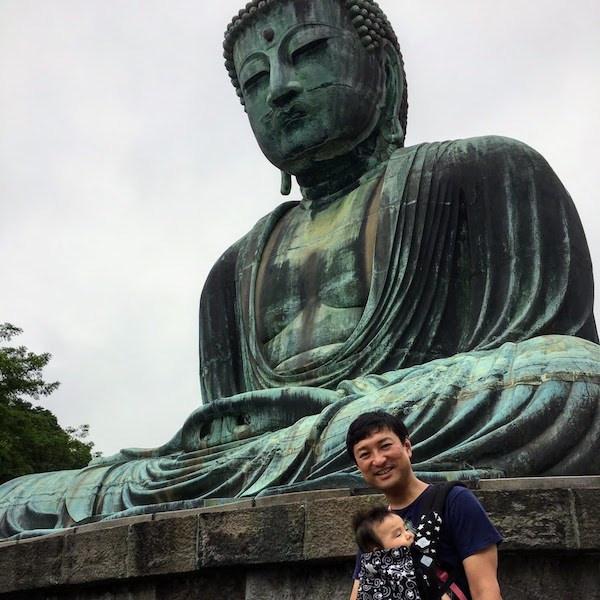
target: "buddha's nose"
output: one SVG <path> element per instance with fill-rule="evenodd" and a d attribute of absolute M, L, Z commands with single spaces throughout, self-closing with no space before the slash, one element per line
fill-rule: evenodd
<path fill-rule="evenodd" d="M 272 108 L 284 106 L 295 98 L 303 89 L 301 83 L 296 79 L 294 67 L 284 61 L 275 60 L 271 64 L 270 68 L 269 87 L 269 92 L 266 99 L 268 105 Z"/>
<path fill-rule="evenodd" d="M 284 84 L 273 86 L 266 99 L 268 105 L 272 108 L 283 106 L 289 102 L 303 90 L 302 86 L 298 81 L 292 80 Z"/>

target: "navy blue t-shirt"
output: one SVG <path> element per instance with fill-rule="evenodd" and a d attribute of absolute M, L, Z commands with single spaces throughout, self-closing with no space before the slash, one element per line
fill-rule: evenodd
<path fill-rule="evenodd" d="M 485 548 L 501 542 L 502 538 L 489 519 L 488 515 L 472 492 L 466 488 L 459 486 L 455 486 L 450 491 L 446 501 L 441 532 L 438 544 L 438 554 L 437 558 L 441 568 L 448 572 L 461 565 L 463 560 Z M 406 508 L 393 511 L 404 519 L 407 525 L 412 525 L 413 531 L 418 524 L 423 493 L 415 501 Z M 464 570 L 455 582 L 470 599 L 470 594 Z M 359 548 L 354 575 L 354 579 L 358 579 L 362 554 Z"/>

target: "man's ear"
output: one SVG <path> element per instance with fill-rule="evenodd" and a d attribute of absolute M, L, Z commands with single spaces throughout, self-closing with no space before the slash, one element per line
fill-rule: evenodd
<path fill-rule="evenodd" d="M 408 437 L 407 437 L 404 442 L 404 445 L 408 454 L 409 458 L 412 457 L 412 446 L 410 441 Z"/>

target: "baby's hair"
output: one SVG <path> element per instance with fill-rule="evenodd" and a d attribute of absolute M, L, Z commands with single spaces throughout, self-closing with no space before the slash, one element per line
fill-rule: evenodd
<path fill-rule="evenodd" d="M 377 547 L 381 548 L 382 544 L 374 532 L 374 527 L 384 521 L 391 514 L 386 506 L 377 506 L 369 510 L 358 512 L 353 518 L 352 522 L 355 533 L 356 541 L 362 552 L 373 552 Z"/>

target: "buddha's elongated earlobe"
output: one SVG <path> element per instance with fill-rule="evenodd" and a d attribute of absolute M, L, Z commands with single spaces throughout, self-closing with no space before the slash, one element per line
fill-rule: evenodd
<path fill-rule="evenodd" d="M 402 121 L 403 118 L 406 119 L 406 85 L 401 57 L 395 48 L 388 44 L 384 47 L 385 61 L 384 65 L 386 81 L 386 95 L 385 106 L 383 116 L 382 132 L 384 140 L 390 145 L 390 151 L 404 146 L 405 132 Z"/>
<path fill-rule="evenodd" d="M 389 120 L 389 129 L 383 133 L 385 139 L 391 147 L 398 148 L 402 147 L 404 144 L 404 133 L 397 118 L 393 118 Z"/>
<path fill-rule="evenodd" d="M 290 194 L 292 182 L 291 181 L 291 174 L 287 173 L 282 170 L 281 173 L 281 194 L 286 196 Z"/>

